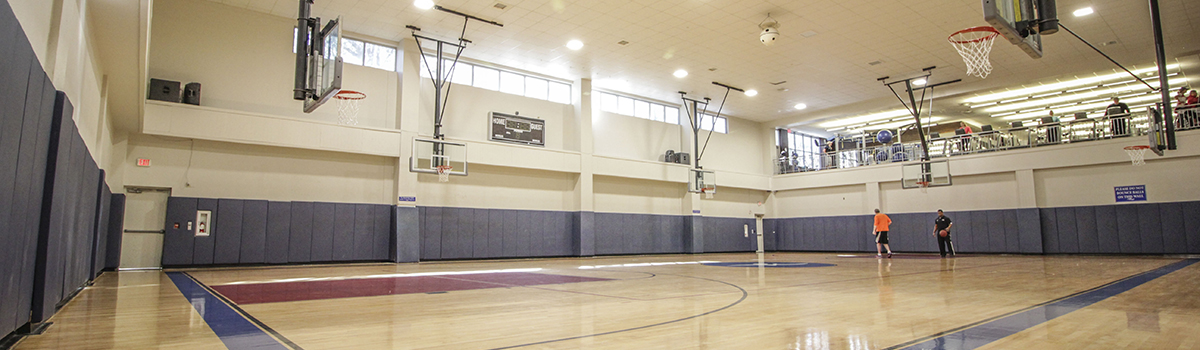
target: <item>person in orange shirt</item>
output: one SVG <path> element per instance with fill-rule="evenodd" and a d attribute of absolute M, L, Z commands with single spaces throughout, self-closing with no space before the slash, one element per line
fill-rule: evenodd
<path fill-rule="evenodd" d="M 882 249 L 886 247 L 887 253 L 887 258 L 891 258 L 893 255 L 889 245 L 888 236 L 889 226 L 892 221 L 890 219 L 887 215 L 881 213 L 879 209 L 875 209 L 874 224 L 874 229 L 873 233 L 877 247 L 877 258 L 882 258 Z"/>

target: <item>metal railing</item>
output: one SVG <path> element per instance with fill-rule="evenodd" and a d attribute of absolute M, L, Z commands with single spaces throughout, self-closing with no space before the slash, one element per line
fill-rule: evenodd
<path fill-rule="evenodd" d="M 1146 111 L 1123 115 L 1058 122 L 934 138 L 929 140 L 930 159 L 963 155 L 1109 139 L 1129 137 L 1147 136 L 1149 125 Z M 776 174 L 783 174 L 843 168 L 848 168 L 920 160 L 923 153 L 919 141 L 840 150 L 835 152 L 779 157 L 776 161 Z M 1200 129 L 1200 106 L 1190 106 L 1176 109 L 1175 127 L 1177 131 Z"/>

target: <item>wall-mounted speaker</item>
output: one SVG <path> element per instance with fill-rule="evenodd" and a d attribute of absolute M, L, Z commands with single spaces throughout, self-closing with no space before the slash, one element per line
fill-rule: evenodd
<path fill-rule="evenodd" d="M 150 79 L 150 85 L 148 93 L 148 99 L 155 100 L 178 103 L 181 102 L 180 82 L 156 79 Z"/>
<path fill-rule="evenodd" d="M 185 85 L 182 99 L 183 103 L 195 105 L 200 105 L 200 100 L 201 84 L 196 82 L 192 82 Z"/>

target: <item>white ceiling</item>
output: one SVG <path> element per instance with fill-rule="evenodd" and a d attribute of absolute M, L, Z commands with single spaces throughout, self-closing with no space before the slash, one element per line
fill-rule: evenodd
<path fill-rule="evenodd" d="M 963 78 L 963 82 L 939 88 L 937 97 L 960 96 L 1102 71 L 1111 72 L 1113 65 L 1064 31 L 1044 39 L 1045 57 L 1036 61 L 1001 38 L 990 56 L 994 69 L 986 80 L 965 76 L 965 64 L 945 38 L 954 31 L 983 24 L 981 0 L 633 0 L 627 1 L 499 0 L 509 7 L 497 10 L 495 0 L 436 0 L 440 6 L 504 23 L 499 27 L 471 21 L 464 36 L 475 43 L 464 52 L 463 57 L 568 79 L 593 78 L 595 87 L 666 101 L 678 101 L 678 90 L 719 100 L 725 89 L 710 84 L 715 81 L 760 92 L 755 98 L 732 93 L 725 107 L 726 114 L 750 120 L 788 125 L 900 107 L 890 91 L 875 79 L 885 76 L 896 78 L 917 75 L 922 67 L 937 66 L 932 83 Z M 1060 0 L 1058 4 L 1061 21 L 1126 66 L 1152 67 L 1154 56 L 1147 1 L 1135 0 Z M 415 9 L 411 0 L 316 0 L 312 15 L 328 19 L 342 15 L 346 31 L 396 42 L 411 36 L 405 25 L 420 26 L 425 34 L 454 39 L 462 29 L 463 18 L 439 11 Z M 1161 0 L 1167 57 L 1194 57 L 1200 48 L 1200 0 Z M 297 17 L 298 0 L 209 0 L 289 18 Z M 773 47 L 758 43 L 759 25 L 768 13 L 780 23 L 781 36 Z M 1085 5 L 1095 8 L 1095 14 L 1076 18 L 1070 12 Z M 587 45 L 578 52 L 563 47 L 570 39 L 580 39 Z M 692 73 L 682 80 L 671 75 L 680 67 Z M 958 103 L 938 103 L 947 112 L 952 113 Z M 803 102 L 810 108 L 798 112 L 790 106 Z M 776 87 L 769 82 L 788 81 Z"/>

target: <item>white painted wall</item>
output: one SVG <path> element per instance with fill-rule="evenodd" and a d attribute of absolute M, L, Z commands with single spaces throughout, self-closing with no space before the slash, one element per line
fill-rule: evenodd
<path fill-rule="evenodd" d="M 490 138 L 491 127 L 490 112 L 513 114 L 517 112 L 523 117 L 545 120 L 545 149 L 554 150 L 566 150 L 564 139 L 578 137 L 577 129 L 566 122 L 573 117 L 573 105 L 558 103 L 463 85 L 454 85 L 451 90 L 443 120 L 443 133 L 449 138 L 461 140 L 492 142 Z M 434 90 L 430 78 L 422 77 L 420 102 L 419 133 L 427 138 L 433 137 L 434 129 Z"/>
<path fill-rule="evenodd" d="M 129 138 L 124 173 L 125 184 L 133 186 L 168 187 L 173 189 L 172 196 L 219 198 L 262 199 L 285 201 L 316 201 L 391 204 L 395 174 L 394 158 L 387 157 L 197 140 L 168 137 L 148 135 L 136 135 Z M 137 158 L 149 158 L 152 163 L 152 167 L 138 167 L 134 165 Z"/>
<path fill-rule="evenodd" d="M 612 213 L 636 213 L 670 215 L 685 215 L 683 202 L 687 192 L 687 184 L 683 183 L 624 178 L 620 177 L 594 176 L 595 202 L 594 211 Z"/>
<path fill-rule="evenodd" d="M 1114 186 L 1146 185 L 1147 202 L 1171 202 L 1200 200 L 1200 157 L 1175 158 L 1156 160 L 1154 155 L 1147 155 L 1149 160 L 1145 166 L 1137 167 L 1130 166 L 1128 162 L 1064 168 L 1035 170 L 1034 177 L 1038 205 L 1044 207 L 1057 207 L 1111 204 L 1115 202 Z"/>
<path fill-rule="evenodd" d="M 471 164 L 469 168 L 469 176 L 452 176 L 449 183 L 440 183 L 436 174 L 418 174 L 418 205 L 426 206 L 480 208 L 568 211 L 577 211 L 579 200 L 574 190 L 578 179 L 578 174 L 549 171 L 543 171 L 477 164 Z"/>
<path fill-rule="evenodd" d="M 858 184 L 816 188 L 810 188 L 777 192 L 774 196 L 774 217 L 810 217 L 866 214 L 868 210 L 866 206 L 866 194 L 865 185 Z"/>
<path fill-rule="evenodd" d="M 338 104 L 332 100 L 311 114 L 303 114 L 303 102 L 292 99 L 295 55 L 292 51 L 295 20 L 246 10 L 214 2 L 197 0 L 173 0 L 155 2 L 149 58 L 149 73 L 151 78 L 179 81 L 183 84 L 198 82 L 202 84 L 201 105 L 219 108 L 333 122 L 337 122 Z M 360 103 L 357 125 L 395 129 L 398 74 L 394 72 L 345 63 L 343 74 L 343 88 L 363 92 L 368 97 Z"/>
<path fill-rule="evenodd" d="M 14 0 L 9 2 L 43 68 L 57 89 L 66 93 L 74 108 L 74 119 L 81 135 L 92 156 L 102 168 L 106 168 L 112 156 L 111 147 L 114 130 L 108 116 L 107 99 L 104 89 L 105 76 L 97 60 L 96 42 L 91 34 L 91 22 L 96 21 L 88 15 L 89 1 L 61 1 L 57 7 L 55 1 L 39 0 Z M 115 182 L 109 181 L 110 186 L 117 186 Z"/>
<path fill-rule="evenodd" d="M 595 110 L 593 114 L 593 123 L 592 127 L 595 147 L 595 154 L 618 158 L 651 161 L 662 161 L 664 153 L 668 150 L 691 153 L 692 144 L 683 144 L 681 130 L 687 129 L 681 126 L 619 114 Z M 593 101 L 593 105 L 599 105 L 599 100 Z"/>

